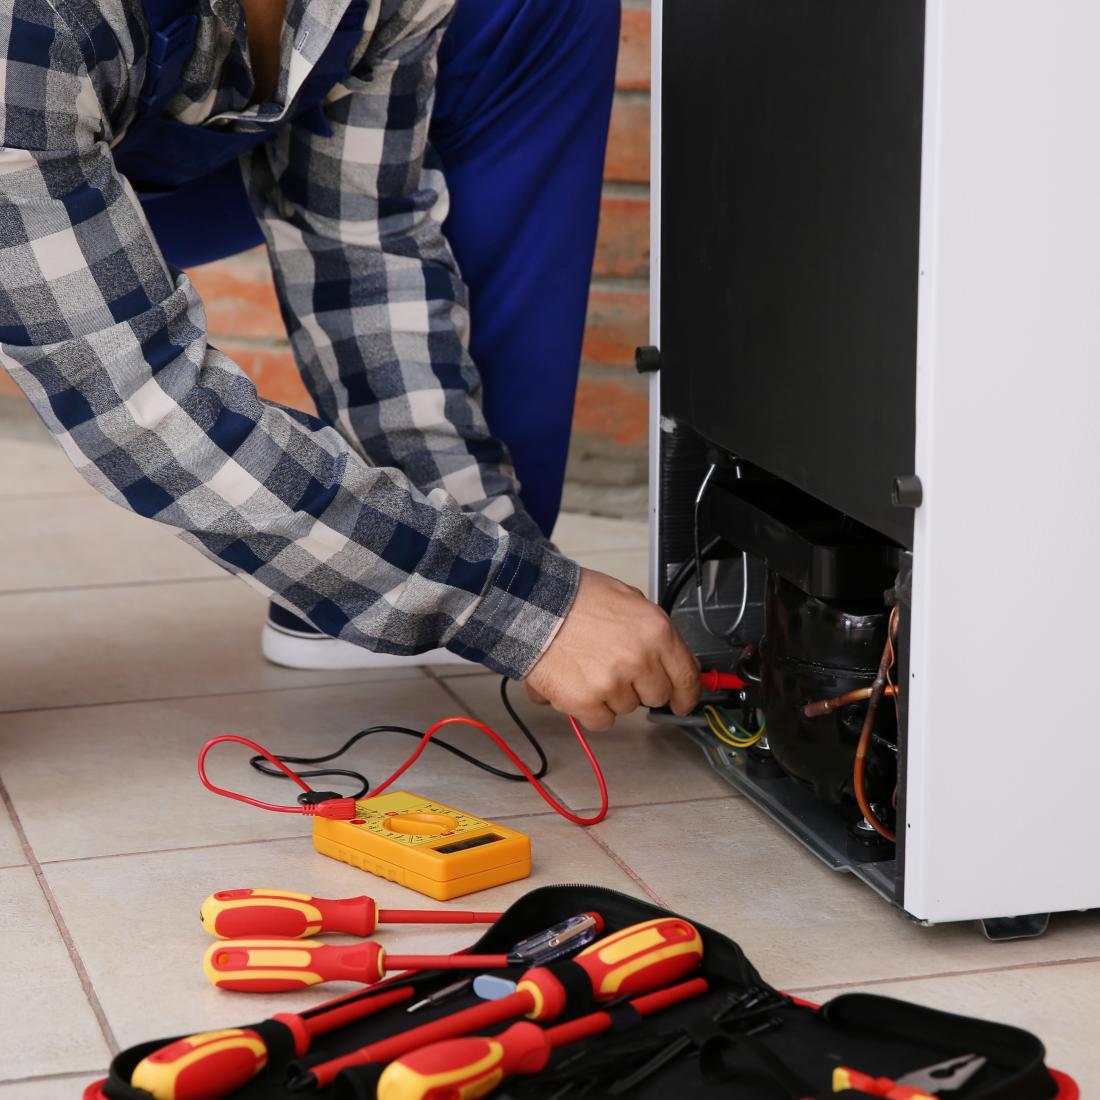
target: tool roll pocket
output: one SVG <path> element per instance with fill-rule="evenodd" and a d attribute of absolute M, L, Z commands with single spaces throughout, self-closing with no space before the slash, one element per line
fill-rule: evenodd
<path fill-rule="evenodd" d="M 818 1007 L 788 998 L 766 983 L 732 939 L 695 922 L 705 950 L 699 974 L 710 983 L 705 994 L 641 1019 L 612 1005 L 613 1027 L 604 1033 L 555 1049 L 543 1073 L 509 1078 L 490 1095 L 519 1100 L 581 1100 L 585 1097 L 625 1096 L 642 1100 L 700 1100 L 737 1095 L 738 1100 L 823 1100 L 827 1097 L 868 1095 L 854 1090 L 834 1091 L 834 1069 L 848 1067 L 876 1077 L 897 1078 L 947 1059 L 975 1053 L 986 1060 L 978 1072 L 948 1095 L 953 1100 L 1073 1100 L 1077 1093 L 1066 1079 L 1059 1084 L 1044 1065 L 1044 1046 L 1034 1034 L 1006 1025 L 949 1014 L 897 1000 L 860 993 L 846 994 Z M 480 1002 L 471 992 L 409 1016 L 403 1003 L 318 1038 L 306 1056 L 296 1061 L 289 1032 L 278 1023 L 261 1025 L 269 1053 L 266 1070 L 232 1095 L 243 1100 L 288 1100 L 295 1096 L 323 1095 L 335 1100 L 374 1100 L 383 1066 L 361 1066 L 345 1070 L 325 1093 L 292 1093 L 284 1087 L 289 1065 L 300 1070 Z M 594 885 L 543 886 L 521 897 L 468 949 L 472 953 L 506 952 L 512 944 L 582 911 L 598 911 L 606 923 L 605 935 L 637 923 L 672 914 L 648 902 Z M 109 1100 L 148 1100 L 148 1095 L 128 1084 L 136 1064 L 172 1039 L 161 1039 L 123 1051 L 114 1061 L 101 1095 Z M 455 981 L 454 970 L 419 973 L 411 981 L 418 999 Z M 247 1015 L 248 997 L 225 996 L 226 1028 L 234 1011 Z M 498 973 L 518 979 L 523 967 Z M 514 1020 L 484 1032 L 502 1032 Z"/>

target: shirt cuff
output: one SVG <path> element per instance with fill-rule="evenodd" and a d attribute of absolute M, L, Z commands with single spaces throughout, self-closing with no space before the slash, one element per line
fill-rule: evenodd
<path fill-rule="evenodd" d="M 503 562 L 497 570 L 491 585 L 460 629 L 446 643 L 448 650 L 513 679 L 523 679 L 535 665 L 553 639 L 572 605 L 580 580 L 580 566 L 545 543 L 531 541 L 514 535 L 509 538 Z"/>

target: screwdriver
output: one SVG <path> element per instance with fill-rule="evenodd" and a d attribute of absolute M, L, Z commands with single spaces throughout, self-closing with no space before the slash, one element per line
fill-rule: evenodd
<path fill-rule="evenodd" d="M 507 953 L 477 955 L 460 953 L 444 955 L 388 955 L 383 946 L 372 940 L 348 946 L 327 945 L 315 940 L 243 939 L 217 942 L 209 947 L 203 960 L 206 976 L 217 988 L 246 992 L 272 993 L 296 990 L 329 981 L 378 982 L 388 971 L 438 969 L 497 969 L 513 966 L 543 964 L 593 939 L 603 929 L 603 920 L 597 913 L 583 913 L 519 943 Z"/>
<path fill-rule="evenodd" d="M 492 1091 L 501 1081 L 511 1076 L 536 1074 L 544 1069 L 554 1049 L 607 1031 L 613 1026 L 613 1017 L 608 1011 L 598 1011 L 545 1030 L 530 1021 L 518 1022 L 497 1036 L 456 1038 L 418 1048 L 387 1066 L 378 1081 L 377 1100 L 448 1100 L 459 1095 L 464 1100 L 476 1100 Z M 696 978 L 630 1000 L 626 1005 L 642 1018 L 700 995 L 709 989 L 706 979 Z"/>
<path fill-rule="evenodd" d="M 312 940 L 292 940 L 273 938 L 222 941 L 210 946 L 204 958 L 204 970 L 209 981 L 219 989 L 258 993 L 290 992 L 333 981 L 348 981 L 372 984 L 381 980 L 387 972 L 396 970 L 449 969 L 498 969 L 517 964 L 508 954 L 388 955 L 383 946 L 373 940 L 350 946 L 335 946 Z"/>
<path fill-rule="evenodd" d="M 135 1068 L 131 1077 L 131 1086 L 149 1094 L 156 1100 L 217 1100 L 239 1089 L 264 1068 L 268 1055 L 266 1040 L 254 1028 L 235 1028 L 196 1034 L 172 1042 L 145 1057 Z M 411 998 L 414 991 L 411 985 L 366 996 L 359 992 L 327 1009 L 307 1015 L 279 1014 L 271 1019 L 285 1026 L 293 1036 L 295 1055 L 302 1056 L 317 1036 L 373 1014 Z"/>
<path fill-rule="evenodd" d="M 221 938 L 233 938 L 258 936 L 309 937 L 329 932 L 368 936 L 382 923 L 458 924 L 495 923 L 501 913 L 442 910 L 380 909 L 372 898 L 366 896 L 338 899 L 329 899 L 278 889 L 258 888 L 220 891 L 209 896 L 200 907 L 200 920 L 206 932 Z"/>
<path fill-rule="evenodd" d="M 665 917 L 636 924 L 595 942 L 565 965 L 571 968 L 570 987 L 579 977 L 588 983 L 592 999 L 605 1003 L 621 997 L 651 992 L 678 982 L 700 965 L 703 953 L 702 939 L 692 924 L 679 918 Z M 571 996 L 566 985 L 553 970 L 539 966 L 526 971 L 513 994 L 450 1015 L 306 1069 L 286 1085 L 292 1092 L 328 1086 L 343 1069 L 373 1063 L 389 1062 L 427 1044 L 461 1036 L 521 1016 L 540 1021 L 554 1021 L 566 1010 Z"/>

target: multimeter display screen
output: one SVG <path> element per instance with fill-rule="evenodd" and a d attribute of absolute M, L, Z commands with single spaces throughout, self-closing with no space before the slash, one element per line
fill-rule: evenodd
<path fill-rule="evenodd" d="M 502 839 L 498 834 L 489 833 L 465 840 L 460 841 L 444 846 L 432 849 L 435 852 L 442 854 L 451 854 L 483 846 Z"/>

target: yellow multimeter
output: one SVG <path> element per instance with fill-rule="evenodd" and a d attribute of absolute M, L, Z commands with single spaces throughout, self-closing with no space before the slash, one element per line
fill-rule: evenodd
<path fill-rule="evenodd" d="M 531 869 L 530 837 L 520 832 L 408 792 L 395 791 L 356 802 L 357 817 L 350 821 L 313 817 L 315 850 L 438 900 L 447 900 L 529 876 Z"/>

